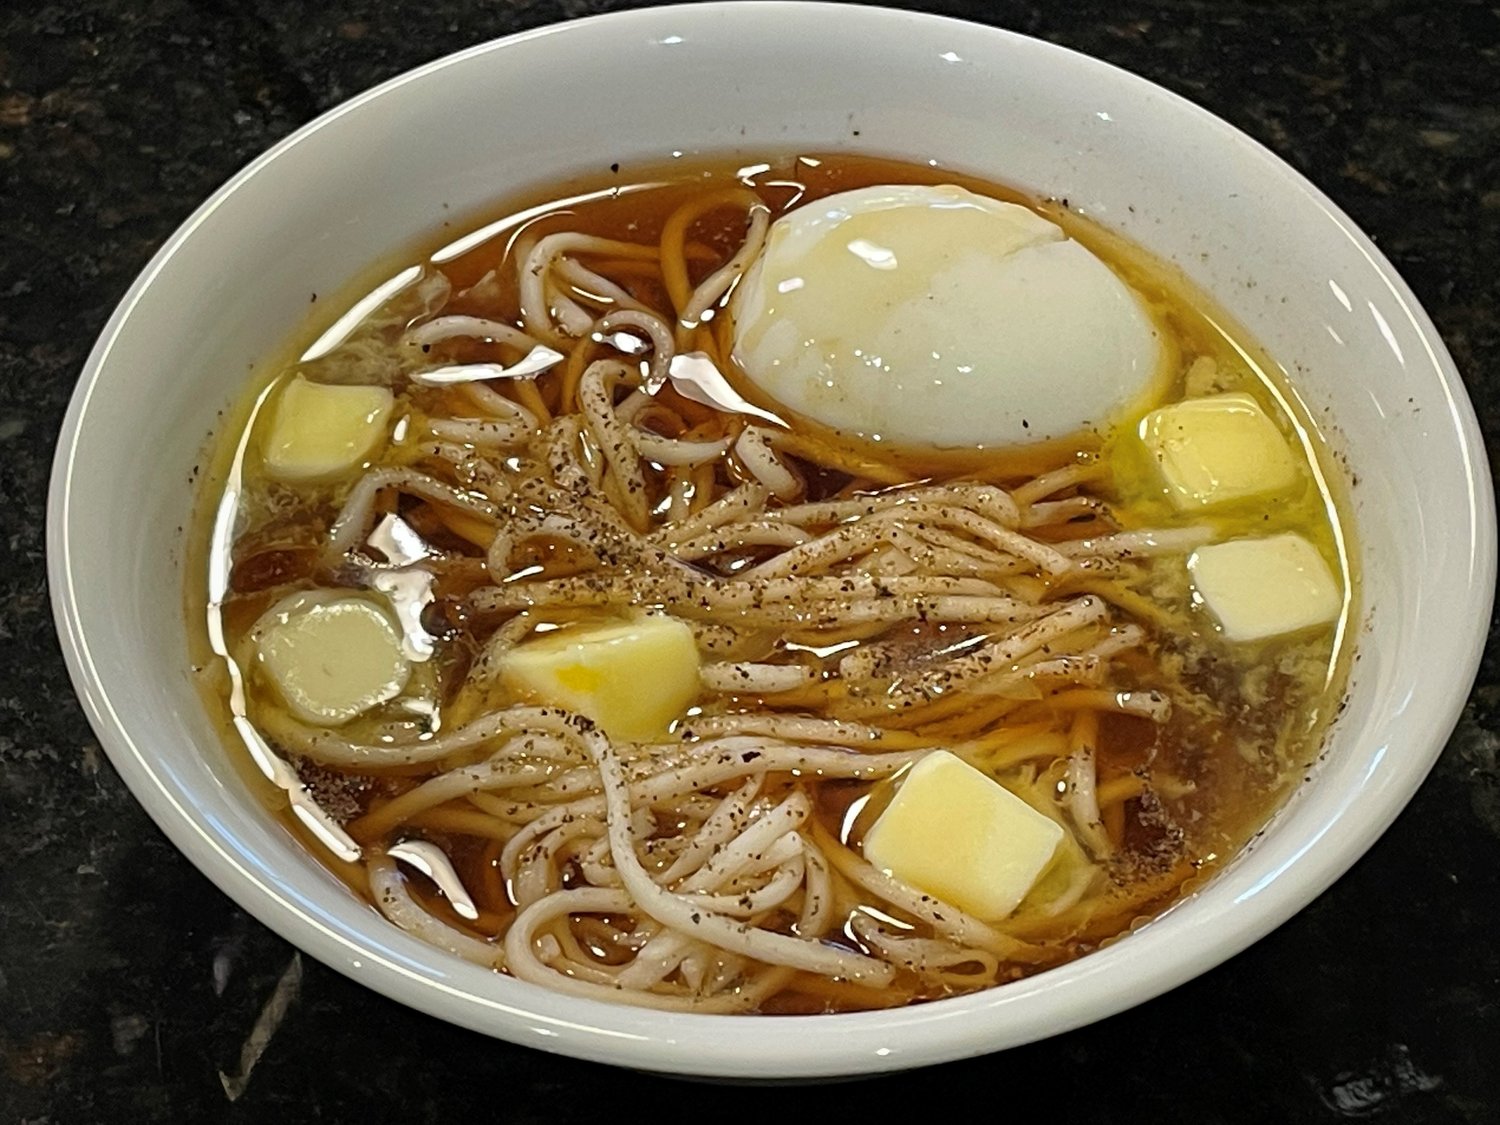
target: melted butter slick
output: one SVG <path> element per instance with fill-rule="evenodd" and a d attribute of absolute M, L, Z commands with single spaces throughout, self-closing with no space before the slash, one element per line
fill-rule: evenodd
<path fill-rule="evenodd" d="M 273 751 L 249 718 L 244 673 L 228 647 L 223 626 L 222 605 L 229 593 L 234 533 L 243 490 L 243 464 L 255 421 L 275 387 L 273 383 L 257 400 L 237 446 L 214 521 L 209 556 L 207 626 L 211 649 L 224 662 L 230 680 L 229 705 L 233 727 L 263 775 L 286 794 L 293 814 L 313 833 L 314 837 L 342 860 L 350 863 L 361 858 L 361 849 L 333 818 L 312 798 L 293 767 Z"/>
<path fill-rule="evenodd" d="M 273 383 L 256 400 L 235 451 L 212 526 L 208 563 L 207 631 L 212 651 L 224 662 L 230 686 L 227 700 L 232 726 L 262 775 L 286 794 L 292 814 L 311 831 L 315 838 L 341 860 L 352 862 L 361 859 L 362 849 L 313 798 L 293 766 L 275 752 L 249 717 L 245 674 L 225 637 L 222 606 L 229 594 L 233 560 L 232 547 L 244 489 L 244 462 L 257 418 L 277 386 Z M 392 567 L 372 571 L 371 586 L 389 597 L 400 624 L 403 655 L 417 663 L 431 659 L 436 641 L 420 624 L 421 611 L 432 601 L 432 574 L 412 566 L 431 553 L 412 529 L 386 520 L 371 533 L 371 543 L 387 557 Z"/>

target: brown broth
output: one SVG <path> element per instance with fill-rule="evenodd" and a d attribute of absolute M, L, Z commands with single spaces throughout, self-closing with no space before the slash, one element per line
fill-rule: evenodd
<path fill-rule="evenodd" d="M 511 253 L 529 238 L 565 229 L 633 242 L 654 242 L 671 213 L 703 191 L 744 182 L 777 214 L 811 198 L 879 183 L 951 183 L 1032 207 L 1102 257 L 1143 296 L 1171 338 L 1176 374 L 1166 399 L 1180 398 L 1193 359 L 1216 363 L 1221 386 L 1251 393 L 1299 447 L 1308 485 L 1277 509 L 1275 528 L 1300 531 L 1322 551 L 1347 590 L 1343 618 L 1323 631 L 1240 649 L 1223 644 L 1170 561 L 1130 563 L 1120 596 L 1150 602 L 1144 646 L 1114 661 L 1098 693 L 1161 691 L 1174 702 L 1171 718 L 1157 724 L 1062 690 L 948 700 L 939 696 L 885 714 L 839 691 L 838 658 L 807 651 L 831 643 L 907 642 L 920 656 L 939 642 L 981 638 L 982 627 L 901 624 L 878 629 L 785 629 L 762 645 L 765 656 L 809 662 L 820 674 L 808 687 L 772 694 L 707 693 L 698 703 L 710 713 L 770 712 L 870 719 L 920 746 L 982 745 L 966 757 L 1034 804 L 1045 805 L 1063 784 L 1056 756 L 1028 757 L 1026 747 L 1059 736 L 1092 745 L 1100 791 L 1112 795 L 1100 820 L 1112 854 L 1097 860 L 1100 887 L 1057 913 L 1030 901 L 998 928 L 1037 945 L 1035 958 L 999 966 L 995 984 L 1065 961 L 1112 941 L 1189 891 L 1258 832 L 1317 754 L 1343 691 L 1348 656 L 1344 639 L 1355 586 L 1341 518 L 1342 490 L 1328 453 L 1282 373 L 1206 298 L 1174 271 L 1054 200 L 1042 200 L 941 167 L 869 157 L 823 155 L 780 159 L 744 178 L 739 160 L 647 170 L 625 183 L 568 185 L 502 206 L 463 225 L 490 234 L 456 256 L 433 242 L 384 265 L 380 278 L 418 262 L 447 279 L 454 295 L 440 311 L 515 319 L 518 296 Z M 197 530 L 188 607 L 206 694 L 233 747 L 227 667 L 211 649 L 201 623 L 216 618 L 236 655 L 256 618 L 290 589 L 360 585 L 359 575 L 319 563 L 319 548 L 349 483 L 294 489 L 267 478 L 254 455 L 257 409 L 267 390 L 296 370 L 328 382 L 389 381 L 410 424 L 468 409 L 461 390 L 423 388 L 389 372 L 376 347 L 423 315 L 409 290 L 393 298 L 328 355 L 304 363 L 294 360 L 360 292 L 345 294 L 269 365 L 218 444 Z M 1080 487 L 1109 505 L 1109 519 L 1059 524 L 1038 537 L 1060 543 L 1108 530 L 1181 524 L 1152 487 L 1148 468 L 1114 435 L 1085 435 L 1046 447 L 958 452 L 882 449 L 796 418 L 793 431 L 814 444 L 788 456 L 812 499 L 872 493 L 902 482 L 977 480 L 1009 485 L 1080 459 L 1099 463 L 1104 478 Z M 377 739 L 391 724 L 449 729 L 477 705 L 460 687 L 490 632 L 507 619 L 475 612 L 468 597 L 485 583 L 475 529 L 458 513 L 406 497 L 383 501 L 436 549 L 477 560 L 470 568 L 442 574 L 424 620 L 440 651 L 420 672 L 436 713 L 428 720 L 390 705 L 343 728 L 353 738 Z M 516 913 L 496 868 L 499 845 L 478 808 L 451 802 L 407 822 L 398 836 L 425 838 L 445 850 L 478 907 L 478 919 L 464 917 L 423 877 L 405 880 L 415 898 L 451 927 L 487 940 L 498 936 Z M 887 991 L 799 974 L 761 1007 L 768 1013 L 841 1010 L 941 997 L 964 986 L 934 986 L 903 970 Z M 352 824 L 417 785 L 428 771 L 392 768 L 357 776 L 294 759 L 312 796 L 337 823 Z M 814 781 L 775 775 L 768 787 L 810 785 L 821 832 L 856 849 L 896 782 Z M 213 519 L 232 467 L 242 470 L 228 597 L 214 606 L 203 583 Z M 687 232 L 690 279 L 697 282 L 736 250 L 744 230 L 743 211 L 724 207 L 706 214 Z M 288 793 L 247 767 L 253 784 L 294 833 L 362 895 L 369 890 L 362 865 L 335 860 L 288 807 Z M 590 562 L 565 541 L 539 537 L 512 556 L 512 565 L 542 579 L 579 574 Z M 470 338 L 434 346 L 426 363 L 514 362 L 518 351 Z M 645 305 L 671 308 L 661 279 L 627 261 L 605 272 Z M 599 943 L 631 923 L 605 917 L 578 924 L 602 965 L 624 955 Z M 1263 529 L 1267 513 L 1242 509 L 1207 520 L 1220 538 Z M 395 441 L 384 461 L 438 471 L 414 441 Z M 706 575 L 728 575 L 775 552 L 749 550 L 700 567 Z M 666 390 L 661 397 L 689 425 L 713 425 L 712 413 Z M 560 367 L 537 379 L 539 398 L 555 411 L 566 392 Z M 1044 598 L 1099 590 L 1088 575 L 1037 587 Z M 246 665 L 251 709 L 279 708 L 273 692 Z M 740 393 L 761 407 L 775 407 L 736 376 L 720 342 L 714 353 Z M 737 483 L 733 465 L 718 464 L 710 475 L 719 492 Z M 922 672 L 919 660 L 897 667 L 890 687 Z M 646 479 L 652 505 L 664 497 L 664 475 Z M 824 939 L 858 949 L 851 930 Z M 537 211 L 548 199 L 589 198 Z M 550 619 L 565 624 L 581 614 L 558 611 Z M 789 932 L 789 915 L 764 924 Z M 694 338 L 713 352 L 713 331 Z M 381 833 L 361 844 L 393 842 Z"/>

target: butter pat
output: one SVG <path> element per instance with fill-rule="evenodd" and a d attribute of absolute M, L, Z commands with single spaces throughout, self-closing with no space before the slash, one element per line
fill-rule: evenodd
<path fill-rule="evenodd" d="M 297 375 L 280 391 L 262 447 L 265 466 L 270 474 L 283 480 L 304 481 L 335 477 L 362 465 L 384 441 L 395 398 L 389 390 L 378 387 L 317 384 Z"/>
<path fill-rule="evenodd" d="M 308 722 L 328 726 L 341 724 L 401 693 L 409 679 L 410 665 L 402 653 L 400 634 L 382 608 L 361 596 L 303 592 L 284 599 L 265 613 L 251 631 L 261 665 L 292 714 Z"/>
<path fill-rule="evenodd" d="M 1336 619 L 1342 604 L 1341 589 L 1318 550 L 1301 535 L 1289 533 L 1258 539 L 1243 539 L 1202 547 L 1189 557 L 1188 565 L 1197 594 L 1220 625 L 1225 637 L 1233 641 L 1253 641 L 1322 625 Z"/>
<path fill-rule="evenodd" d="M 1181 401 L 1146 414 L 1138 431 L 1153 461 L 1157 464 L 1171 501 L 1178 510 L 1197 510 L 1282 493 L 1298 480 L 1298 463 L 1281 432 L 1251 396 L 1237 392 Z"/>
<path fill-rule="evenodd" d="M 864 837 L 864 858 L 906 884 L 982 919 L 995 920 L 1011 915 L 1052 861 L 1064 834 L 1064 829 L 978 770 L 946 751 L 933 751 L 912 767 L 890 804 Z"/>
<path fill-rule="evenodd" d="M 683 621 L 655 614 L 634 620 L 567 628 L 521 644 L 503 655 L 499 673 L 503 687 L 533 701 L 577 712 L 594 721 L 609 737 L 624 741 L 654 741 L 666 737 L 670 723 L 679 717 L 699 693 L 699 657 L 692 631 Z"/>

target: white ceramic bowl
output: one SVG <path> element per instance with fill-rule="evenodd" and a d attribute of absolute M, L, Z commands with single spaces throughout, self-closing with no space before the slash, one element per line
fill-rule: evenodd
<path fill-rule="evenodd" d="M 1494 509 L 1480 436 L 1458 375 L 1429 319 L 1380 253 L 1325 197 L 1267 151 L 1207 113 L 1131 75 L 1051 45 L 947 19 L 862 8 L 758 3 L 664 8 L 589 19 L 480 46 L 393 80 L 311 123 L 234 177 L 175 234 L 127 293 L 86 365 L 59 441 L 49 512 L 50 573 L 57 621 L 76 686 L 112 762 L 167 835 L 232 898 L 305 951 L 372 988 L 442 1018 L 525 1045 L 649 1070 L 759 1079 L 845 1075 L 915 1066 L 1006 1048 L 1096 1020 L 1165 991 L 1236 953 L 1310 902 L 1373 842 L 1417 788 L 1455 722 L 1480 654 L 1494 581 Z M 389 926 L 298 848 L 242 786 L 190 682 L 182 607 L 182 534 L 193 499 L 193 468 L 220 409 L 240 396 L 248 369 L 303 321 L 310 292 L 329 292 L 413 237 L 509 192 L 625 159 L 698 151 L 792 152 L 836 148 L 941 160 L 951 166 L 1056 195 L 1184 268 L 1280 359 L 1358 478 L 1354 515 L 1364 574 L 1364 603 L 1350 703 L 1319 768 L 1259 842 L 1189 901 L 1120 943 L 1064 967 L 981 994 L 890 1012 L 790 1019 L 672 1015 L 563 997 L 452 959 Z M 562 95 L 564 74 L 588 88 Z"/>

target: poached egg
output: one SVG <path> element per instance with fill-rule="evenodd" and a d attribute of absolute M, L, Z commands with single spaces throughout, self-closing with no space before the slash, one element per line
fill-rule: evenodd
<path fill-rule="evenodd" d="M 792 411 L 842 432 L 901 445 L 935 448 L 1003 447 L 1029 444 L 1108 425 L 1152 390 L 1164 365 L 1161 333 L 1140 297 L 1102 261 L 1055 224 L 1024 207 L 949 186 L 883 185 L 834 194 L 791 211 L 773 223 L 764 249 L 732 295 L 733 358 L 756 388 Z"/>

